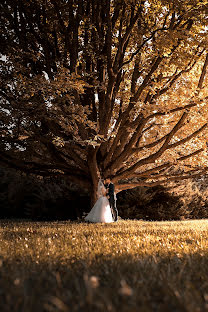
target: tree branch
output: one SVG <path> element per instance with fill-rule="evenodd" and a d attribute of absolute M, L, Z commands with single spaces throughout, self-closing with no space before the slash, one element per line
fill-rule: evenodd
<path fill-rule="evenodd" d="M 187 155 L 183 156 L 180 157 L 176 159 L 176 161 L 172 163 L 170 162 L 165 163 L 161 165 L 147 170 L 139 173 L 134 173 L 128 176 L 129 179 L 134 178 L 139 178 L 148 176 L 150 177 L 152 177 L 148 175 L 156 171 L 160 171 L 164 169 L 166 170 L 172 166 L 176 165 L 178 161 L 179 162 L 185 160 L 194 156 L 200 153 L 205 149 L 202 148 L 200 149 L 195 151 Z M 117 179 L 117 177 L 116 176 L 113 180 L 114 182 L 118 182 Z M 157 175 L 155 175 L 154 178 L 157 178 Z M 197 169 L 193 169 L 195 170 L 199 170 L 198 167 Z"/>
<path fill-rule="evenodd" d="M 141 166 L 151 163 L 155 162 L 155 160 L 161 156 L 167 148 L 168 144 L 174 135 L 183 125 L 188 113 L 184 112 L 180 119 L 167 136 L 164 143 L 163 144 L 158 151 L 145 158 L 142 159 L 132 166 L 121 173 L 117 175 L 116 179 L 117 181 L 121 179 L 121 178 L 125 178 L 131 174 L 135 172 L 135 170 Z"/>
<path fill-rule="evenodd" d="M 171 181 L 178 181 L 183 180 L 196 178 L 200 176 L 208 171 L 208 167 L 206 167 L 198 173 L 196 174 L 187 175 L 175 176 L 169 178 L 154 182 L 142 182 L 144 181 L 133 183 L 122 183 L 117 185 L 116 188 L 116 192 L 119 193 L 120 191 L 129 189 L 141 186 L 154 187 L 152 186 L 163 185 Z"/>
<path fill-rule="evenodd" d="M 185 143 L 190 140 L 194 137 L 198 135 L 201 132 L 207 127 L 208 123 L 207 123 L 187 137 L 176 142 L 168 145 L 167 149 L 175 148 L 176 147 L 180 145 Z M 137 153 L 142 150 L 146 148 L 151 148 L 157 145 L 163 141 L 167 136 L 168 135 L 166 135 L 161 138 L 153 142 L 137 148 L 133 148 L 132 151 L 132 153 Z"/>
<path fill-rule="evenodd" d="M 208 54 L 207 52 L 206 57 L 203 67 L 199 81 L 198 86 L 199 89 L 203 88 L 202 87 L 206 72 L 208 64 Z"/>
<path fill-rule="evenodd" d="M 49 174 L 50 176 L 51 171 L 49 170 L 53 170 L 62 171 L 67 174 L 78 176 L 83 176 L 83 178 L 86 176 L 84 172 L 77 167 L 73 166 L 66 166 L 59 164 L 51 164 L 45 163 L 45 164 L 32 161 L 25 161 L 21 159 L 18 159 L 13 157 L 8 153 L 1 151 L 0 150 L 0 155 L 1 157 L 0 162 L 7 164 L 9 166 L 27 173 L 33 173 L 39 175 L 44 174 L 42 173 Z"/>

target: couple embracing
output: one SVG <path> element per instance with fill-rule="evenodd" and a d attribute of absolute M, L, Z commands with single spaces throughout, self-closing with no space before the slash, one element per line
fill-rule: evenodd
<path fill-rule="evenodd" d="M 89 213 L 85 218 L 85 221 L 93 222 L 97 222 L 110 223 L 118 220 L 118 212 L 116 206 L 116 197 L 114 185 L 111 181 L 110 178 L 107 178 L 104 183 L 106 184 L 104 185 L 100 178 L 98 184 L 98 188 L 97 195 L 98 199 L 93 207 Z"/>

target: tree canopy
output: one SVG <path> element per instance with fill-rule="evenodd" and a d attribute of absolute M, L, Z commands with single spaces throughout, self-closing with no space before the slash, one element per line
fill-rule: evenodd
<path fill-rule="evenodd" d="M 111 177 L 116 186 L 117 191 L 140 185 L 153 185 L 179 179 L 183 179 L 202 174 L 208 167 L 206 147 L 207 107 L 208 94 L 206 69 L 208 61 L 207 46 L 208 1 L 191 0 L 175 1 L 163 0 L 157 1 L 117 0 L 3 0 L 0 5 L 2 15 L 0 25 L 1 45 L 0 49 L 1 59 L 0 79 L 1 83 L 0 99 L 1 129 L 1 161 L 26 172 L 41 175 L 65 175 L 75 182 L 95 191 L 99 177 Z"/>

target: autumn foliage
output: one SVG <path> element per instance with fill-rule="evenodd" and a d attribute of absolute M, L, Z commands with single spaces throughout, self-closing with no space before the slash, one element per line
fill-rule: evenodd
<path fill-rule="evenodd" d="M 0 78 L 2 87 L 0 92 L 1 118 L 1 161 L 23 171 L 40 175 L 62 175 L 92 191 L 92 197 L 94 201 L 98 178 L 111 176 L 118 191 L 136 186 L 150 186 L 200 175 L 208 169 L 206 148 L 207 104 L 207 81 L 206 70 L 208 61 L 207 50 L 207 19 L 208 5 L 206 0 L 176 1 L 96 0 L 61 0 L 57 1 L 53 0 L 3 0 L 0 5 L 2 15 L 0 28 L 1 44 L 1 62 Z"/>

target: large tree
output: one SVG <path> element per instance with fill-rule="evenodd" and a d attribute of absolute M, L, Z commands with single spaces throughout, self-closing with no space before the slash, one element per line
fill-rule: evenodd
<path fill-rule="evenodd" d="M 2 0 L 0 7 L 2 13 L 0 30 L 1 42 L 0 100 L 1 110 L 1 161 L 26 172 L 41 175 L 53 175 L 62 174 L 92 191 L 92 197 L 94 201 L 99 177 L 111 176 L 116 186 L 117 191 L 140 185 L 153 185 L 179 179 L 184 179 L 201 174 L 207 170 L 206 147 L 207 103 L 206 70 L 208 61 L 207 50 L 207 24 L 208 2 L 204 0 L 161 1 L 113 0 Z"/>

